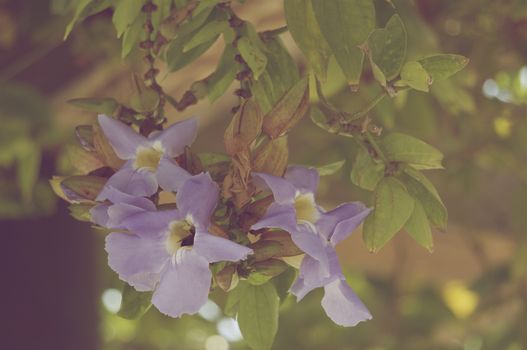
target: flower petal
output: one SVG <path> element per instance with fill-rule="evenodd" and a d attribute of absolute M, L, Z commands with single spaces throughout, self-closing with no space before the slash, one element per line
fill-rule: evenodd
<path fill-rule="evenodd" d="M 106 237 L 106 242 L 105 249 L 108 253 L 108 263 L 111 268 L 119 274 L 119 278 L 125 281 L 134 287 L 139 291 L 144 291 L 153 290 L 159 280 L 161 272 L 165 264 L 169 261 L 170 257 L 165 248 L 163 240 L 140 237 L 134 234 L 113 232 Z"/>
<path fill-rule="evenodd" d="M 196 232 L 193 250 L 199 255 L 205 258 L 210 263 L 221 261 L 235 261 L 244 260 L 248 255 L 253 253 L 253 250 L 247 247 L 243 246 L 224 238 L 216 236 L 206 232 Z"/>
<path fill-rule="evenodd" d="M 298 277 L 291 287 L 289 291 L 291 293 L 296 296 L 297 300 L 297 302 L 301 301 L 305 296 L 306 295 L 314 289 L 317 287 L 313 286 L 307 286 L 304 282 L 303 278 L 299 277 Z"/>
<path fill-rule="evenodd" d="M 218 186 L 213 181 L 208 173 L 201 173 L 201 174 L 193 176 L 185 181 L 176 195 L 176 202 L 181 213 L 185 216 L 190 215 L 194 221 L 193 224 L 198 228 L 206 230 L 210 223 L 210 218 L 213 213 L 218 201 L 219 191 Z"/>
<path fill-rule="evenodd" d="M 175 210 L 162 210 L 146 212 L 144 211 L 135 215 L 131 215 L 122 222 L 123 227 L 135 234 L 142 236 L 149 236 L 158 237 L 168 232 L 170 223 L 173 221 L 181 220 L 183 218 L 180 212 L 174 209 Z"/>
<path fill-rule="evenodd" d="M 343 240 L 351 234 L 366 218 L 372 210 L 371 208 L 367 208 L 361 203 L 356 204 L 356 208 L 359 212 L 354 216 L 347 219 L 341 221 L 336 225 L 332 235 L 331 234 L 330 243 L 334 246 Z"/>
<path fill-rule="evenodd" d="M 105 227 L 116 229 L 121 229 L 126 227 L 123 223 L 127 218 L 136 215 L 144 213 L 145 209 L 128 204 L 124 203 L 119 203 L 108 206 L 108 212 L 107 210 L 108 218 L 107 222 Z"/>
<path fill-rule="evenodd" d="M 362 202 L 354 202 L 352 203 L 344 203 L 332 210 L 321 214 L 320 218 L 316 221 L 316 226 L 320 234 L 322 234 L 327 240 L 331 240 L 332 244 L 336 244 L 344 239 L 352 233 L 368 215 L 371 209 L 367 208 Z"/>
<path fill-rule="evenodd" d="M 284 178 L 276 176 L 263 173 L 253 173 L 253 177 L 257 180 L 262 180 L 267 186 L 271 191 L 276 202 L 280 204 L 286 204 L 293 203 L 296 195 L 296 190 L 294 186 L 286 180 Z M 254 182 L 258 185 L 258 181 Z"/>
<path fill-rule="evenodd" d="M 185 181 L 192 176 L 192 175 L 178 165 L 170 158 L 165 156 L 161 158 L 156 174 L 159 185 L 163 190 L 168 191 L 172 191 L 177 192 Z"/>
<path fill-rule="evenodd" d="M 172 317 L 179 317 L 184 314 L 195 314 L 207 302 L 211 281 L 211 274 L 207 260 L 191 250 L 181 249 L 177 253 L 178 257 L 168 264 L 167 268 L 162 275 L 160 282 L 155 291 L 152 298 L 152 302 L 160 312 Z"/>
<path fill-rule="evenodd" d="M 175 157 L 184 152 L 184 147 L 192 144 L 192 143 L 196 137 L 197 131 L 197 118 L 191 118 L 173 124 L 158 134 L 154 135 L 153 141 L 160 141 L 165 151 L 165 154 L 171 157 Z"/>
<path fill-rule="evenodd" d="M 338 279 L 324 286 L 325 292 L 322 302 L 322 306 L 329 317 L 337 324 L 343 326 L 351 327 L 356 325 L 362 321 L 370 320 L 372 317 L 369 311 L 359 298 L 347 284 L 344 280 Z"/>
<path fill-rule="evenodd" d="M 318 187 L 319 183 L 319 175 L 317 170 L 313 168 L 308 168 L 303 166 L 293 165 L 288 167 L 286 172 L 284 178 L 292 184 L 298 189 L 302 192 L 315 193 Z"/>
<path fill-rule="evenodd" d="M 299 248 L 314 259 L 320 262 L 322 268 L 326 275 L 330 274 L 329 273 L 329 262 L 325 247 L 325 244 L 322 237 L 316 233 L 314 226 L 309 224 L 298 224 L 296 230 L 289 231 L 292 239 L 295 244 Z"/>
<path fill-rule="evenodd" d="M 109 205 L 105 203 L 102 203 L 97 205 L 90 209 L 91 221 L 97 225 L 104 227 L 106 227 L 109 219 L 108 212 Z"/>
<path fill-rule="evenodd" d="M 108 200 L 113 203 L 124 203 L 132 205 L 150 211 L 156 210 L 155 204 L 150 200 L 143 197 L 134 196 L 123 192 L 113 187 L 106 184 L 103 190 L 96 200 L 102 201 L 103 200 Z"/>
<path fill-rule="evenodd" d="M 109 178 L 105 186 L 97 198 L 98 202 L 108 198 L 106 187 L 112 187 L 120 191 L 130 195 L 144 197 L 150 196 L 157 192 L 158 186 L 156 178 L 154 173 L 146 169 L 133 169 L 131 162 L 127 162 L 122 168 Z"/>
<path fill-rule="evenodd" d="M 268 208 L 265 214 L 260 221 L 259 221 L 251 227 L 252 230 L 256 230 L 264 228 L 279 228 L 283 229 L 288 232 L 296 230 L 296 213 L 294 207 L 291 205 L 283 205 L 275 203 L 272 203 Z"/>
<path fill-rule="evenodd" d="M 121 122 L 105 115 L 99 115 L 98 118 L 99 123 L 106 137 L 112 146 L 118 157 L 122 159 L 134 159 L 138 146 L 148 146 L 149 143 L 147 139 L 141 135 L 135 132 L 132 128 Z"/>

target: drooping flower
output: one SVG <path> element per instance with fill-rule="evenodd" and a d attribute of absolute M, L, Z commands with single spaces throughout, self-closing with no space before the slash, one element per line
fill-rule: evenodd
<path fill-rule="evenodd" d="M 101 127 L 117 156 L 127 162 L 108 180 L 104 189 L 96 199 L 100 201 L 108 199 L 107 188 L 112 187 L 122 192 L 137 196 L 151 196 L 158 190 L 158 186 L 164 187 L 165 183 L 170 182 L 173 172 L 163 170 L 168 167 L 175 166 L 172 159 L 184 151 L 184 147 L 190 145 L 195 138 L 197 131 L 197 121 L 193 118 L 176 123 L 164 130 L 151 133 L 148 138 L 139 134 L 127 125 L 105 115 L 99 115 L 98 120 Z"/>
<path fill-rule="evenodd" d="M 186 178 L 177 189 L 176 200 L 178 209 L 153 211 L 145 210 L 126 217 L 120 225 L 129 232 L 113 232 L 107 236 L 106 243 L 110 267 L 119 274 L 120 278 L 130 284 L 138 291 L 153 291 L 152 303 L 163 313 L 176 318 L 184 314 L 194 314 L 206 303 L 211 283 L 211 274 L 208 264 L 220 261 L 237 261 L 245 259 L 253 250 L 245 247 L 221 237 L 209 233 L 210 219 L 218 202 L 219 188 L 206 173 Z"/>
<path fill-rule="evenodd" d="M 319 181 L 319 176 L 316 170 L 298 166 L 289 166 L 283 178 L 267 174 L 260 173 L 254 174 L 255 178 L 262 180 L 271 191 L 274 199 L 263 218 L 250 228 L 254 230 L 265 228 L 280 228 L 290 233 L 293 240 L 300 249 L 306 253 L 301 265 L 299 276 L 290 290 L 296 297 L 298 301 L 315 288 L 324 287 L 325 294 L 322 300 L 322 305 L 327 314 L 335 323 L 345 326 L 353 326 L 360 322 L 372 318 L 368 310 L 345 281 L 335 250 L 336 245 L 352 233 L 368 215 L 371 210 L 367 208 L 361 202 L 345 203 L 330 211 L 326 212 L 316 204 L 314 197 Z"/>

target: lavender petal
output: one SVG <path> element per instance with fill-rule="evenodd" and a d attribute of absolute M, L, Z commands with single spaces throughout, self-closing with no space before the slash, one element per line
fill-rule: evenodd
<path fill-rule="evenodd" d="M 106 137 L 119 158 L 124 159 L 134 159 L 138 146 L 143 146 L 147 147 L 149 143 L 147 139 L 141 135 L 137 133 L 130 127 L 112 118 L 105 115 L 99 115 L 98 118 L 99 123 Z"/>
<path fill-rule="evenodd" d="M 238 244 L 227 239 L 210 234 L 206 232 L 197 232 L 194 241 L 194 251 L 199 255 L 205 258 L 210 263 L 221 261 L 235 261 L 244 260 L 248 255 L 253 253 L 252 249 Z"/>
<path fill-rule="evenodd" d="M 134 287 L 137 291 L 144 291 L 153 290 L 159 279 L 160 274 L 164 266 L 169 260 L 170 257 L 166 250 L 163 240 L 140 237 L 135 234 L 115 232 L 110 234 L 106 238 L 106 242 L 105 249 L 108 253 L 108 263 L 111 268 L 119 274 L 119 278 L 125 281 Z"/>
<path fill-rule="evenodd" d="M 324 287 L 325 293 L 322 302 L 322 306 L 329 317 L 337 324 L 343 326 L 350 327 L 354 326 L 363 321 L 370 320 L 372 317 L 369 311 L 359 298 L 347 284 L 344 279 L 337 279 Z"/>
<path fill-rule="evenodd" d="M 152 298 L 152 303 L 162 313 L 172 317 L 179 317 L 185 314 L 195 314 L 207 302 L 211 281 L 211 274 L 207 260 L 191 250 L 184 249 L 180 249 L 177 254 L 169 264 L 164 272 Z"/>

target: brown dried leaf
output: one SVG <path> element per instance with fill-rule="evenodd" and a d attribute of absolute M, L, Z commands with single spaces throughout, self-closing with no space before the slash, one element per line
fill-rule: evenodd
<path fill-rule="evenodd" d="M 278 176 L 282 176 L 284 173 L 287 166 L 288 158 L 288 151 L 287 134 L 278 138 L 271 140 L 261 148 L 259 149 L 254 158 L 253 165 L 253 170 L 257 172 L 262 172 Z"/>
<path fill-rule="evenodd" d="M 246 100 L 240 107 L 232 119 L 224 134 L 224 142 L 227 153 L 233 155 L 237 153 L 242 152 L 248 148 L 261 132 L 263 118 L 262 113 L 258 105 L 251 100 Z"/>
<path fill-rule="evenodd" d="M 272 139 L 282 136 L 292 129 L 306 113 L 309 107 L 309 88 L 308 79 L 305 77 L 297 83 L 285 94 L 281 98 L 277 103 L 266 115 L 263 122 L 263 130 Z"/>

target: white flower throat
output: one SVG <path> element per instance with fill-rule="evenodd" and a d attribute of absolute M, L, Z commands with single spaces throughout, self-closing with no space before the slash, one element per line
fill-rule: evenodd
<path fill-rule="evenodd" d="M 135 160 L 133 165 L 135 169 L 139 169 L 144 168 L 153 171 L 157 169 L 160 160 L 164 153 L 164 150 L 160 143 L 156 142 L 150 147 L 139 146 L 137 149 Z"/>
<path fill-rule="evenodd" d="M 315 203 L 313 193 L 305 193 L 303 194 L 297 194 L 295 198 L 294 206 L 296 211 L 297 222 L 301 223 L 304 222 L 308 222 L 314 224 L 318 219 L 320 215 Z"/>
<path fill-rule="evenodd" d="M 169 233 L 165 245 L 167 251 L 170 255 L 174 255 L 180 248 L 185 247 L 189 247 L 193 245 L 195 230 L 194 226 L 190 222 L 186 220 L 177 220 L 179 221 L 174 221 L 169 224 Z"/>

